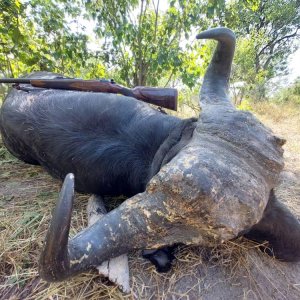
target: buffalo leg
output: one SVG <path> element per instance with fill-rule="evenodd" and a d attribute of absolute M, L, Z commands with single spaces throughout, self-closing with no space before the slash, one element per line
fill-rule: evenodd
<path fill-rule="evenodd" d="M 294 262 L 300 260 L 300 224 L 296 217 L 281 203 L 277 199 L 272 189 L 269 200 L 264 212 L 262 219 L 255 225 L 251 228 L 249 232 L 245 234 L 245 238 L 259 242 L 269 241 L 269 248 L 265 251 L 269 254 L 283 261 Z"/>

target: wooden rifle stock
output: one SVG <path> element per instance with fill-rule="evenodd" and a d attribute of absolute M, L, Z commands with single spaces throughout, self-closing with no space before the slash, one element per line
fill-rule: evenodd
<path fill-rule="evenodd" d="M 0 79 L 0 83 L 30 84 L 35 87 L 57 89 L 72 90 L 92 92 L 112 93 L 125 95 L 126 96 L 133 97 L 139 100 L 152 104 L 176 111 L 177 107 L 178 91 L 173 88 L 161 88 L 138 86 L 132 89 L 119 85 L 109 80 L 92 80 L 70 79 L 44 79 L 22 78 L 18 79 L 8 78 Z"/>

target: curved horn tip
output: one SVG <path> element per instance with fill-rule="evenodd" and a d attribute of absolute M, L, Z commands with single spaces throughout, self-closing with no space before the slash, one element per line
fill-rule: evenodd
<path fill-rule="evenodd" d="M 206 30 L 200 33 L 195 37 L 198 39 L 214 39 L 219 40 L 223 38 L 229 39 L 235 41 L 236 39 L 235 33 L 230 29 L 225 27 L 217 27 L 219 28 L 214 28 Z"/>
<path fill-rule="evenodd" d="M 53 215 L 46 237 L 43 250 L 40 256 L 39 265 L 39 273 L 42 278 L 51 282 L 61 280 L 68 276 L 69 267 L 68 246 L 68 240 L 74 197 L 74 175 L 71 173 L 66 175 Z"/>

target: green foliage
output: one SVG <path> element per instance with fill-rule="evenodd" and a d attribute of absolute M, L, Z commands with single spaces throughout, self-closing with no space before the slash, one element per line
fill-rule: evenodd
<path fill-rule="evenodd" d="M 237 107 L 237 109 L 245 111 L 253 111 L 252 105 L 251 104 L 249 100 L 244 100 L 246 101 L 242 101 Z"/>
<path fill-rule="evenodd" d="M 73 76 L 79 74 L 81 69 L 86 68 L 86 63 L 91 56 L 87 49 L 87 45 L 88 37 L 81 32 L 75 32 L 71 30 L 66 18 L 71 18 L 80 14 L 80 2 L 67 0 L 33 0 L 29 1 L 9 0 L 1 0 L 0 19 L 1 24 L 0 29 L 0 71 L 1 75 L 13 77 L 17 77 L 36 70 L 42 70 L 51 71 Z"/>
<path fill-rule="evenodd" d="M 84 8 L 79 0 L 33 0 L 29 1 L 11 0 L 1 0 L 0 5 L 0 77 L 19 77 L 34 71 L 50 71 L 73 77 L 90 78 L 100 78 L 106 75 L 103 63 L 97 54 L 90 52 L 87 47 L 88 43 L 88 37 L 84 32 L 84 27 L 80 25 L 80 20 L 82 19 L 81 12 Z M 0 85 L 0 100 L 7 90 L 7 86 Z"/>
<path fill-rule="evenodd" d="M 0 0 L 0 76 L 18 77 L 36 70 L 46 70 L 84 79 L 110 77 L 127 86 L 145 85 L 156 86 L 176 86 L 183 90 L 184 98 L 193 97 L 192 92 L 198 86 L 210 59 L 216 43 L 195 40 L 196 33 L 210 27 L 225 26 L 232 28 L 237 34 L 237 48 L 233 68 L 232 82 L 243 82 L 234 92 L 236 105 L 240 105 L 244 99 L 264 100 L 268 81 L 276 76 L 286 72 L 287 56 L 295 50 L 300 21 L 299 0 L 181 0 L 122 0 L 118 1 L 100 0 Z M 98 53 L 88 48 L 89 40 L 84 25 L 85 19 L 94 20 L 95 32 L 100 44 Z M 0 95 L 7 91 L 7 87 L 0 84 Z M 192 91 L 186 94 L 186 89 Z"/>
<path fill-rule="evenodd" d="M 283 104 L 284 103 L 289 103 L 293 104 L 300 105 L 300 77 L 295 80 L 295 81 L 292 85 L 288 87 L 283 89 L 276 94 L 273 98 L 273 101 L 279 103 Z"/>
<path fill-rule="evenodd" d="M 176 78 L 189 87 L 193 87 L 199 79 L 203 69 L 203 62 L 206 63 L 210 54 L 205 46 L 201 47 L 195 43 L 190 44 L 190 34 L 195 27 L 201 30 L 208 27 L 212 22 L 213 15 L 225 1 L 221 0 L 210 1 L 182 0 L 171 0 L 162 12 L 159 8 L 160 2 L 147 0 L 135 1 L 117 1 L 89 0 L 86 5 L 89 15 L 97 21 L 97 34 L 104 42 L 102 57 L 109 68 L 116 68 L 122 80 L 129 86 L 144 85 L 172 85 L 172 80 Z"/>
<path fill-rule="evenodd" d="M 27 58 L 26 50 L 30 36 L 25 36 L 25 32 L 31 33 L 32 29 L 31 24 L 25 25 L 21 20 L 24 16 L 26 7 L 18 0 L 13 1 L 11 0 L 3 0 L 0 5 L 0 41 L 1 39 L 0 48 L 0 70 L 3 75 L 14 76 L 14 74 L 18 75 L 22 66 L 17 64 L 14 59 L 16 55 Z M 17 44 L 21 45 L 18 47 L 15 45 Z"/>
<path fill-rule="evenodd" d="M 285 74 L 287 70 L 287 59 L 290 54 L 294 52 L 296 46 L 295 42 L 299 36 L 298 31 L 300 27 L 300 4 L 299 0 L 275 0 L 271 1 L 267 0 L 233 0 L 228 2 L 225 14 L 224 21 L 226 25 L 234 29 L 238 36 L 237 51 L 235 58 L 234 73 L 234 80 L 248 83 L 243 92 L 245 97 L 250 97 L 255 100 L 263 100 L 266 96 L 266 84 L 272 78 L 279 75 Z"/>

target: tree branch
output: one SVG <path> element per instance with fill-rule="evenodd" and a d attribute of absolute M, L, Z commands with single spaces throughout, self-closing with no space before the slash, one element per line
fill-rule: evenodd
<path fill-rule="evenodd" d="M 277 41 L 275 41 L 277 42 L 273 44 L 275 45 L 281 42 L 282 40 L 291 38 L 297 35 L 298 31 L 300 27 L 298 27 L 294 33 L 283 37 L 281 38 Z"/>
<path fill-rule="evenodd" d="M 259 56 L 264 53 L 264 51 L 268 48 L 272 46 L 274 46 L 282 41 L 282 40 L 287 39 L 288 39 L 297 35 L 299 28 L 297 28 L 295 32 L 293 34 L 287 35 L 277 40 L 276 40 L 278 37 L 278 33 L 276 37 L 265 46 L 262 48 L 258 54 L 258 56 Z"/>
<path fill-rule="evenodd" d="M 159 4 L 160 0 L 157 1 L 157 5 L 155 8 L 155 5 L 154 0 L 152 0 L 153 5 L 155 10 L 155 23 L 154 38 L 154 43 L 156 40 L 157 33 L 158 21 L 158 14 Z"/>
<path fill-rule="evenodd" d="M 165 85 L 163 86 L 166 87 L 167 87 L 167 86 L 171 80 L 174 74 L 174 69 L 173 69 Z"/>

